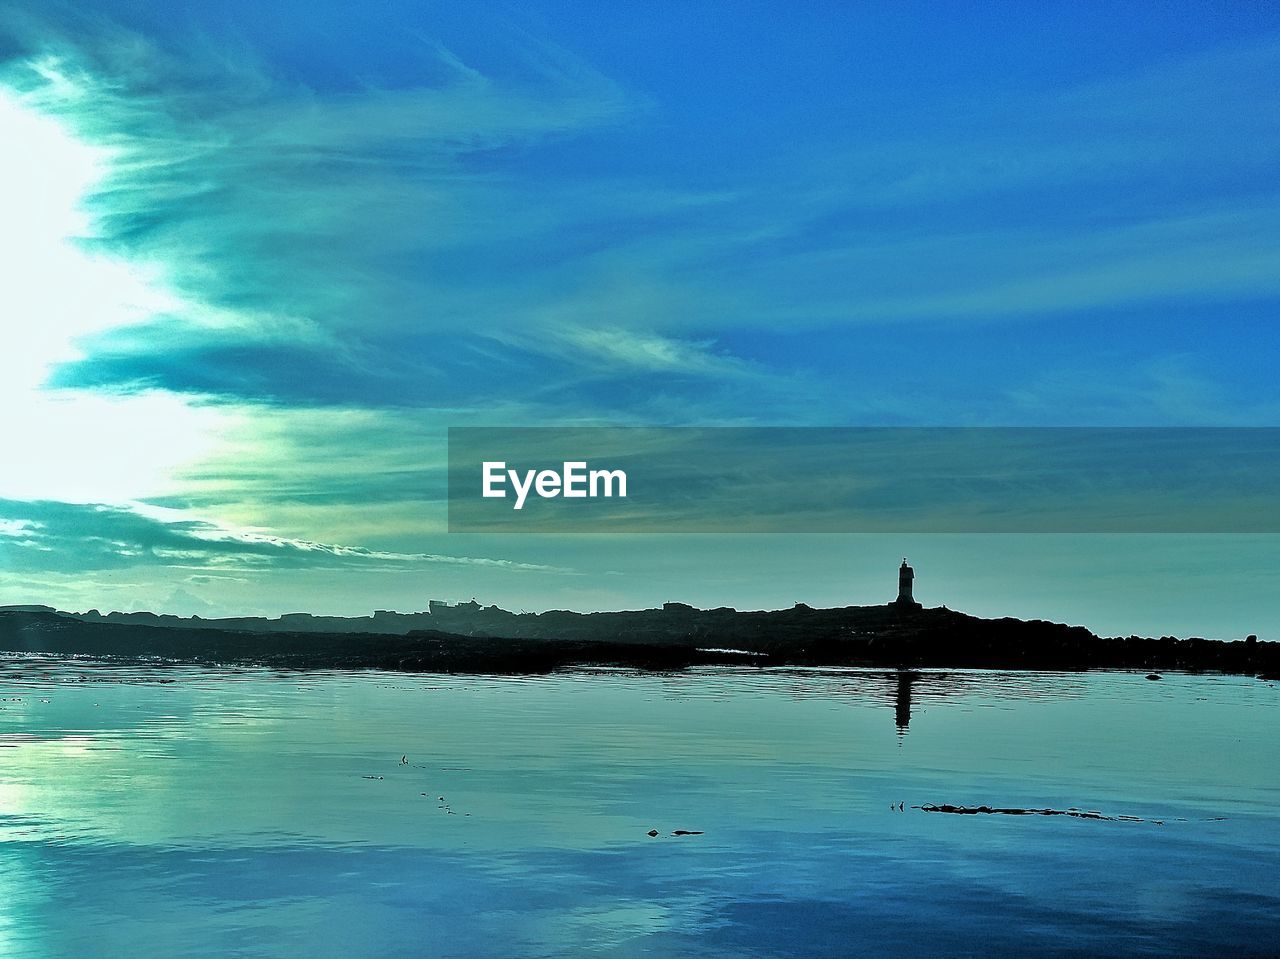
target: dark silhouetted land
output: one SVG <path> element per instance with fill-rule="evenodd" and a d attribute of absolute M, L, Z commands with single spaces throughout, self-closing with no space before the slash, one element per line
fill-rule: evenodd
<path fill-rule="evenodd" d="M 471 604 L 412 614 L 383 613 L 355 620 L 298 615 L 276 619 L 200 620 L 149 614 L 69 614 L 38 607 L 0 609 L 0 650 L 298 668 L 372 668 L 407 671 L 534 673 L 583 664 L 666 670 L 713 664 L 1041 669 L 1114 669 L 1214 671 L 1273 676 L 1280 674 L 1280 644 L 1272 642 L 1163 638 L 1101 638 L 1085 628 L 1037 620 L 983 619 L 947 609 L 895 604 L 818 609 L 800 605 L 788 610 L 747 612 L 726 608 L 702 610 L 676 603 L 660 609 L 582 614 L 563 610 L 531 615 Z"/>

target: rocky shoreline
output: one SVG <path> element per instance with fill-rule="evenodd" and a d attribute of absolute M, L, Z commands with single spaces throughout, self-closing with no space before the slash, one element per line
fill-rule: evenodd
<path fill-rule="evenodd" d="M 483 614 L 463 629 L 414 630 L 402 633 L 229 629 L 183 621 L 181 626 L 86 621 L 69 614 L 37 610 L 0 610 L 0 651 L 210 663 L 250 664 L 299 669 L 379 669 L 420 672 L 541 673 L 574 666 L 615 666 L 648 670 L 678 670 L 700 665 L 803 666 L 869 666 L 893 668 L 1106 669 L 1209 671 L 1274 678 L 1280 674 L 1280 643 L 1189 638 L 1101 638 L 1083 627 L 1034 620 L 984 619 L 944 608 L 928 609 L 898 604 L 822 609 L 801 606 L 779 611 L 702 610 L 670 604 L 665 609 L 607 613 Z M 499 632 L 481 628 L 487 618 Z"/>

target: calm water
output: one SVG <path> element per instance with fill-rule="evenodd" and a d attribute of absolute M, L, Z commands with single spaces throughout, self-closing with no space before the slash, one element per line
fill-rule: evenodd
<path fill-rule="evenodd" d="M 563 956 L 1276 955 L 1280 950 L 1280 688 L 1251 678 L 1029 673 L 705 670 L 671 677 L 596 670 L 531 679 L 105 667 L 51 659 L 7 657 L 0 662 L 0 948 L 4 956 L 493 956 Z M 910 807 L 926 803 L 1086 809 L 1145 821 L 929 813 Z"/>

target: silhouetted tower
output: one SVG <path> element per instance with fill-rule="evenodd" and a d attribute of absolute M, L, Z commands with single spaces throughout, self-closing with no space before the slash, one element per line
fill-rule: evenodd
<path fill-rule="evenodd" d="M 918 605 L 913 597 L 913 588 L 914 572 L 912 567 L 908 565 L 905 556 L 899 569 L 899 588 L 896 602 L 901 605 L 914 606 Z"/>
<path fill-rule="evenodd" d="M 908 565 L 905 556 L 899 569 L 899 586 L 898 595 L 894 604 L 898 607 L 905 610 L 919 610 L 923 608 L 913 597 L 914 570 Z"/>

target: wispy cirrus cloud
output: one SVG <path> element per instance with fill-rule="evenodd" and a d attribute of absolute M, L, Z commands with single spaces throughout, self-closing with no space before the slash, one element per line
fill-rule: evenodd
<path fill-rule="evenodd" d="M 162 566 L 213 571 L 382 569 L 387 570 L 423 569 L 440 566 L 501 570 L 511 572 L 572 573 L 564 567 L 471 556 L 400 552 L 315 542 L 226 526 L 155 507 L 0 500 L 0 564 L 9 572 L 59 573 Z"/>
<path fill-rule="evenodd" d="M 539 343 L 523 342 L 524 348 L 556 356 L 594 368 L 680 373 L 691 375 L 748 375 L 753 372 L 751 366 L 723 349 L 717 349 L 714 340 L 666 336 L 651 332 L 630 330 L 617 327 L 598 326 L 594 327 L 567 327 L 547 331 Z"/>
<path fill-rule="evenodd" d="M 514 77 L 488 77 L 439 45 L 422 44 L 419 84 L 389 88 L 359 84 L 333 92 L 282 80 L 252 62 L 184 60 L 131 33 L 57 35 L 3 74 L 29 105 L 58 118 L 111 153 L 110 175 L 86 200 L 95 222 L 94 247 L 147 265 L 170 295 L 162 308 L 78 338 L 80 355 L 58 367 L 46 385 L 59 389 L 125 392 L 164 390 L 211 401 L 286 406 L 483 409 L 497 386 L 517 391 L 503 399 L 537 409 L 545 400 L 536 384 L 570 371 L 595 383 L 615 376 L 734 377 L 749 367 L 704 339 L 662 334 L 651 328 L 673 305 L 669 284 L 641 298 L 603 277 L 589 282 L 615 288 L 585 300 L 570 292 L 595 260 L 602 238 L 620 229 L 670 230 L 727 200 L 723 195 L 622 180 L 602 182 L 598 190 L 532 180 L 506 163 L 506 154 L 617 122 L 643 109 L 642 101 L 566 53 L 525 37 L 524 64 Z M 588 303 L 608 302 L 609 323 L 587 322 Z M 524 370 L 530 370 L 528 395 L 518 395 Z"/>
<path fill-rule="evenodd" d="M 101 247 L 162 267 L 164 282 L 187 296 L 165 319 L 212 332 L 234 333 L 234 319 L 243 316 L 242 331 L 257 335 L 272 322 L 350 331 L 375 314 L 380 327 L 412 321 L 441 300 L 431 295 L 446 277 L 424 259 L 427 254 L 519 241 L 563 224 L 554 206 L 511 213 L 514 193 L 501 176 L 465 161 L 614 120 L 635 107 L 615 84 L 569 57 L 543 58 L 522 77 L 504 82 L 481 75 L 438 46 L 421 45 L 418 82 L 389 88 L 361 84 L 330 91 L 274 76 L 267 65 L 189 49 L 177 56 L 141 35 L 104 28 L 41 34 L 29 56 L 9 62 L 0 78 L 32 108 L 66 122 L 78 135 L 112 153 L 111 175 L 88 199 Z M 419 258 L 423 271 L 404 271 L 405 258 Z"/>
<path fill-rule="evenodd" d="M 157 264 L 188 300 L 150 325 L 89 340 L 88 356 L 59 372 L 58 385 L 133 390 L 156 387 L 284 402 L 428 406 L 482 378 L 487 387 L 520 380 L 521 355 L 498 355 L 491 369 L 454 360 L 484 351 L 477 334 L 535 346 L 553 364 L 569 354 L 600 376 L 734 376 L 753 361 L 724 347 L 696 349 L 727 327 L 852 328 L 905 323 L 1035 322 L 1088 310 L 1192 300 L 1215 304 L 1275 295 L 1277 198 L 1260 177 L 1280 137 L 1263 77 L 1280 64 L 1280 44 L 1259 40 L 1063 87 L 941 92 L 925 123 L 886 118 L 853 137 L 815 130 L 811 138 L 761 153 L 753 167 L 693 181 L 676 166 L 657 176 L 630 168 L 625 159 L 565 175 L 543 151 L 569 140 L 598 151 L 621 129 L 641 129 L 659 105 L 552 44 L 523 35 L 504 69 L 477 65 L 438 42 L 419 41 L 394 82 L 281 72 L 251 50 L 167 46 L 121 28 L 60 25 L 6 74 L 35 102 L 116 151 L 115 173 L 92 200 L 105 246 Z M 756 395 L 787 405 L 791 385 L 782 378 Z"/>

